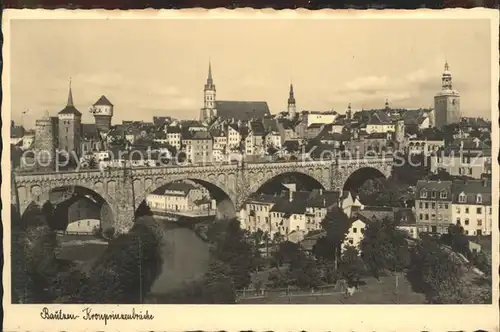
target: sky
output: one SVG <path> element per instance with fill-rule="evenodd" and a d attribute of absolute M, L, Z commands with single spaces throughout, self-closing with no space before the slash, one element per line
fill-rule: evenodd
<path fill-rule="evenodd" d="M 491 117 L 490 25 L 488 20 L 285 20 L 166 20 L 90 20 L 13 20 L 11 27 L 11 92 L 12 120 L 32 129 L 35 120 L 47 111 L 54 116 L 66 105 L 70 76 L 75 106 L 83 113 L 83 123 L 93 123 L 89 108 L 103 94 L 114 104 L 113 124 L 128 120 L 152 121 L 152 116 L 171 116 L 183 119 L 196 119 L 203 104 L 203 90 L 210 60 L 218 100 L 244 100 L 267 101 L 272 114 L 286 110 L 289 86 L 292 81 L 298 110 L 335 111 L 343 113 L 350 102 L 353 109 L 382 108 L 387 98 L 391 107 L 425 108 L 433 106 L 433 97 L 441 88 L 441 77 L 446 59 L 453 76 L 453 87 L 461 94 L 462 116 Z"/>

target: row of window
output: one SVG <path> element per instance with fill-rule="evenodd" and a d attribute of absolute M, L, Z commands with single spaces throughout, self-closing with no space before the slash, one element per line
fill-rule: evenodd
<path fill-rule="evenodd" d="M 443 209 L 448 209 L 448 203 L 437 203 L 438 208 L 440 209 L 445 208 Z M 419 208 L 422 209 L 425 207 L 425 209 L 428 209 L 429 207 L 429 203 L 427 202 L 424 203 L 422 202 L 419 203 Z M 432 202 L 430 206 L 431 206 L 432 209 L 435 209 L 436 207 L 436 203 L 434 202 Z"/>
<path fill-rule="evenodd" d="M 429 221 L 427 220 L 433 220 L 433 221 L 437 219 L 438 221 L 443 222 L 448 222 L 448 216 L 444 216 L 440 214 L 439 213 L 436 217 L 436 214 L 431 214 L 429 219 L 429 214 L 419 214 L 419 220 L 424 220 Z"/>
<path fill-rule="evenodd" d="M 482 226 L 482 219 L 477 219 L 476 222 L 477 222 L 477 226 Z M 465 218 L 464 223 L 464 225 L 468 226 L 470 221 L 469 222 L 469 218 Z M 458 217 L 456 220 L 456 224 L 459 225 L 461 225 L 461 218 Z"/>
<path fill-rule="evenodd" d="M 458 198 L 459 202 L 464 204 L 467 200 L 467 196 L 465 193 L 461 193 Z M 448 197 L 448 193 L 446 191 L 442 191 L 438 194 L 440 199 L 445 199 Z M 420 192 L 420 198 L 428 198 L 428 193 L 425 189 Z M 476 198 L 476 203 L 482 203 L 482 195 L 477 193 Z M 430 194 L 430 198 L 434 199 L 437 198 L 437 192 L 435 191 L 431 191 Z"/>
<path fill-rule="evenodd" d="M 439 193 L 439 198 L 444 199 L 446 199 L 448 195 L 448 193 L 444 190 Z M 428 198 L 428 193 L 425 189 L 420 192 L 420 198 Z M 436 198 L 437 196 L 437 192 L 435 191 L 431 191 L 430 194 L 430 198 Z"/>

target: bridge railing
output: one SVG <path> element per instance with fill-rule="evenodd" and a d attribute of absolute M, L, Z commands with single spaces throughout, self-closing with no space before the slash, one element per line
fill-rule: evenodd
<path fill-rule="evenodd" d="M 142 166 L 125 168 L 91 169 L 69 170 L 59 171 L 37 172 L 24 172 L 14 171 L 16 178 L 22 178 L 30 181 L 30 176 L 35 180 L 43 180 L 44 175 L 49 179 L 59 179 L 72 178 L 77 174 L 88 174 L 89 177 L 96 176 L 103 174 L 111 176 L 122 176 L 124 171 L 130 172 L 130 174 L 153 174 L 160 171 L 163 174 L 174 174 L 191 169 L 200 172 L 206 171 L 208 172 L 213 171 L 215 166 L 217 171 L 234 170 L 242 166 L 234 163 L 228 164 L 215 163 L 211 164 L 192 164 L 185 166 Z M 310 166 L 323 165 L 327 165 L 339 163 L 354 164 L 360 162 L 368 163 L 393 162 L 393 156 L 385 154 L 381 157 L 380 155 L 368 156 L 363 156 L 360 158 L 343 157 L 339 156 L 333 159 L 326 159 L 322 160 L 310 158 L 300 158 L 296 160 L 268 161 L 254 161 L 243 164 L 243 167 L 252 168 L 252 164 L 259 168 L 262 164 L 271 165 Z"/>

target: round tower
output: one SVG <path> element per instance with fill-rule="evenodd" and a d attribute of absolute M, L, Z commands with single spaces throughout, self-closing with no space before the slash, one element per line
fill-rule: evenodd
<path fill-rule="evenodd" d="M 37 166 L 43 169 L 52 169 L 54 164 L 55 149 L 55 145 L 53 131 L 54 130 L 51 118 L 50 117 L 47 110 L 42 118 L 36 120 L 35 123 L 36 128 L 35 131 L 34 149 L 36 161 L 35 161 Z"/>
<path fill-rule="evenodd" d="M 111 122 L 113 115 L 113 105 L 103 94 L 98 100 L 90 109 L 90 113 L 94 116 L 97 129 L 102 133 L 106 133 L 109 132 L 111 126 Z"/>

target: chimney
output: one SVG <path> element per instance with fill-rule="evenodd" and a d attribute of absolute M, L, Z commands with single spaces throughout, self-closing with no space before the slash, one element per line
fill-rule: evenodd
<path fill-rule="evenodd" d="M 294 194 L 295 193 L 291 190 L 289 190 L 289 202 L 292 202 Z"/>

